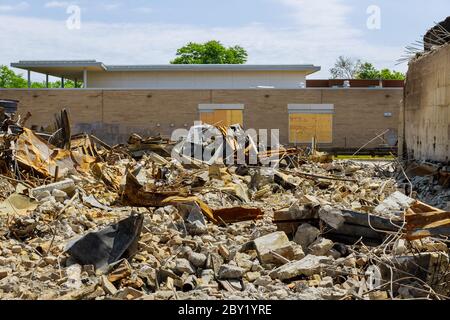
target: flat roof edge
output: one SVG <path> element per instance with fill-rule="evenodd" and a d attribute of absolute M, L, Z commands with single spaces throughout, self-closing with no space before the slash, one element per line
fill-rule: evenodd
<path fill-rule="evenodd" d="M 106 71 L 105 65 L 101 62 L 91 61 L 58 61 L 20 61 L 18 62 L 14 62 L 10 64 L 11 67 L 23 69 L 32 68 L 70 68 L 91 67 L 100 67 Z"/>
<path fill-rule="evenodd" d="M 215 71 L 308 71 L 312 73 L 321 70 L 321 67 L 312 65 L 224 65 L 194 65 L 137 65 L 133 66 L 129 65 L 106 65 L 106 71 L 109 72 L 143 71 Z"/>

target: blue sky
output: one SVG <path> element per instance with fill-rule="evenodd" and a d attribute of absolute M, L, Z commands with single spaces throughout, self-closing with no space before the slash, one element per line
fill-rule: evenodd
<path fill-rule="evenodd" d="M 322 70 L 314 78 L 325 78 L 329 76 L 328 70 L 339 55 L 345 55 L 372 62 L 378 67 L 390 67 L 405 72 L 407 65 L 396 66 L 396 61 L 403 53 L 405 46 L 419 39 L 427 29 L 450 14 L 450 1 L 446 0 L 232 0 L 223 1 L 203 0 L 115 0 L 111 1 L 63 0 L 0 0 L 0 64 L 8 64 L 14 61 L 30 59 L 96 59 L 107 64 L 165 64 L 172 59 L 177 48 L 190 41 L 205 41 L 216 38 L 228 46 L 238 44 L 249 50 L 249 63 L 282 64 L 286 63 L 313 64 L 321 66 Z M 81 10 L 81 29 L 70 30 L 65 26 L 69 15 L 66 11 L 69 5 L 77 5 Z M 381 15 L 381 29 L 372 30 L 367 28 L 367 8 L 372 5 L 379 6 Z"/>

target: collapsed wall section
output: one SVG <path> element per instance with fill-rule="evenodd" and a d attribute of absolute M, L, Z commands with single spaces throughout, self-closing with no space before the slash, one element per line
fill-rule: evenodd
<path fill-rule="evenodd" d="M 400 117 L 402 149 L 399 151 L 409 160 L 445 162 L 450 161 L 450 45 L 446 45 L 410 62 L 405 89 L 404 104 L 400 113 Z"/>

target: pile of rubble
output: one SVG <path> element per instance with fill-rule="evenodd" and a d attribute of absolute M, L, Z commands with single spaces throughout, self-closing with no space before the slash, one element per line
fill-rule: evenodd
<path fill-rule="evenodd" d="M 450 165 L 445 166 L 445 165 L 438 163 L 423 162 L 419 163 L 415 162 L 410 162 L 406 169 L 406 173 L 409 178 L 409 181 L 404 178 L 399 178 L 399 183 L 405 183 L 403 184 L 411 189 L 410 185 L 412 185 L 413 192 L 415 193 L 415 197 L 426 203 L 443 210 L 450 211 Z"/>
<path fill-rule="evenodd" d="M 325 154 L 282 148 L 265 151 L 263 157 L 279 156 L 277 166 L 219 164 L 224 150 L 213 149 L 213 157 L 204 161 L 177 149 L 174 143 L 158 138 L 144 139 L 134 134 L 126 146 L 109 146 L 91 135 L 70 136 L 68 121 L 57 121 L 56 135 L 43 135 L 28 129 L 13 115 L 8 115 L 0 136 L 0 299 L 133 299 L 156 300 L 185 299 L 357 299 L 365 300 L 426 298 L 447 299 L 450 289 L 447 238 L 450 232 L 450 212 L 431 207 L 405 195 L 396 180 L 395 163 L 364 163 L 348 161 L 333 161 Z M 219 128 L 229 145 L 241 135 L 241 128 Z M 242 149 L 246 158 L 256 144 L 249 138 Z M 189 164 L 173 158 L 173 149 L 182 158 L 190 158 Z M 194 144 L 193 151 L 199 144 L 186 138 L 184 146 Z M 62 113 L 60 120 L 68 116 Z"/>

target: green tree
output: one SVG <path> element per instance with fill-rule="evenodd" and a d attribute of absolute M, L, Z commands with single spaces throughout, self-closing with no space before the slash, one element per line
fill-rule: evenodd
<path fill-rule="evenodd" d="M 27 82 L 23 77 L 21 74 L 17 74 L 12 70 L 6 66 L 0 66 L 0 88 L 26 88 L 28 83 Z"/>
<path fill-rule="evenodd" d="M 356 79 L 371 80 L 405 80 L 405 76 L 403 73 L 396 71 L 392 71 L 386 68 L 381 70 L 377 70 L 371 63 L 365 62 L 360 67 L 356 75 Z"/>
<path fill-rule="evenodd" d="M 378 70 L 370 63 L 366 62 L 362 64 L 361 64 L 355 76 L 356 79 L 363 79 L 367 80 L 374 79 L 380 79 L 380 74 Z"/>
<path fill-rule="evenodd" d="M 219 42 L 214 40 L 202 44 L 190 42 L 185 46 L 177 50 L 176 57 L 170 64 L 242 64 L 246 63 L 248 56 L 247 50 L 239 46 L 226 47 Z"/>
<path fill-rule="evenodd" d="M 17 74 L 12 70 L 6 66 L 0 66 L 0 88 L 28 88 L 28 81 L 24 78 L 22 74 Z M 46 88 L 45 80 L 41 82 L 31 82 L 31 88 Z M 61 88 L 61 81 L 59 80 L 55 82 L 49 82 L 49 88 Z M 69 80 L 65 79 L 65 88 L 75 88 L 75 84 L 74 81 Z M 82 86 L 79 83 L 77 87 Z"/>
<path fill-rule="evenodd" d="M 361 66 L 361 61 L 348 57 L 340 56 L 335 63 L 334 67 L 330 69 L 330 72 L 333 79 L 353 79 Z"/>
<path fill-rule="evenodd" d="M 388 69 L 382 69 L 380 72 L 381 78 L 384 80 L 405 80 L 406 78 L 405 74 L 402 73 L 394 70 L 392 71 Z"/>

